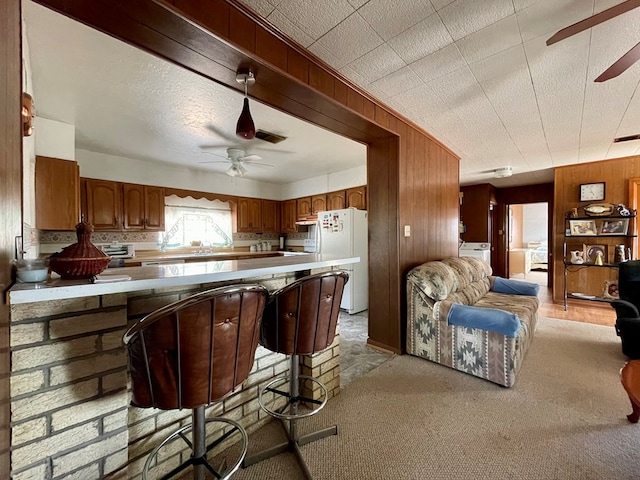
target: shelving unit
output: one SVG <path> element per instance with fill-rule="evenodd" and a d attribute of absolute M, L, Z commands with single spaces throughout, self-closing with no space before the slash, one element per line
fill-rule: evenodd
<path fill-rule="evenodd" d="M 611 275 L 602 273 L 606 270 L 614 270 L 619 268 L 619 263 L 614 262 L 616 245 L 624 245 L 625 260 L 629 260 L 628 253 L 632 246 L 632 240 L 637 236 L 628 232 L 635 232 L 635 216 L 624 216 L 618 215 L 604 216 L 571 216 L 565 218 L 565 232 L 563 246 L 563 285 L 564 307 L 566 311 L 568 298 L 608 303 L 612 298 L 590 293 L 594 291 L 593 284 L 589 285 L 589 276 L 594 277 L 593 283 L 604 284 L 602 279 Z M 569 286 L 568 274 L 579 272 L 586 269 L 599 273 L 592 275 L 587 272 L 587 280 L 584 286 L 584 292 L 568 292 Z M 600 233 L 608 222 L 615 222 L 620 220 L 628 220 L 627 229 L 625 234 L 613 233 Z M 571 221 L 588 223 L 596 228 L 585 228 L 585 230 L 595 232 L 591 234 L 572 234 Z M 603 264 L 595 264 L 592 259 L 587 257 L 589 247 L 594 248 L 603 252 Z M 585 263 L 578 264 L 569 262 L 569 253 L 576 250 L 583 251 Z M 635 256 L 636 252 L 631 252 L 631 259 Z M 597 245 L 588 240 L 597 240 Z"/>

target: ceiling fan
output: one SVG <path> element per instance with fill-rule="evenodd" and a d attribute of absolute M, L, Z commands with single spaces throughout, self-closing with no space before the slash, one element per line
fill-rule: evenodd
<path fill-rule="evenodd" d="M 199 162 L 197 163 L 231 163 L 225 173 L 230 176 L 235 177 L 243 177 L 247 172 L 246 165 L 257 165 L 267 167 L 273 167 L 273 165 L 259 162 L 263 158 L 255 154 L 251 154 L 247 155 L 243 149 L 230 147 L 226 149 L 227 155 L 225 156 L 211 152 L 207 152 L 225 159 L 223 160 L 219 160 Z"/>
<path fill-rule="evenodd" d="M 640 6 L 640 0 L 628 0 L 560 30 L 545 42 L 548 46 L 558 42 L 583 31 L 627 12 Z M 604 82 L 621 74 L 640 59 L 640 43 L 638 43 L 595 79 L 595 82 Z"/>

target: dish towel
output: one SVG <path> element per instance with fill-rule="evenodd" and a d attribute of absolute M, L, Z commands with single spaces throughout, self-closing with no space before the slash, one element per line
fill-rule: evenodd
<path fill-rule="evenodd" d="M 131 280 L 131 277 L 127 275 L 96 275 L 91 278 L 91 283 L 108 283 L 113 282 L 126 281 Z"/>

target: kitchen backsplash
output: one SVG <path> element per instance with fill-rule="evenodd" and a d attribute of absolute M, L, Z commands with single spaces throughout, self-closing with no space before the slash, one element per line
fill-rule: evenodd
<path fill-rule="evenodd" d="M 92 244 L 133 243 L 136 250 L 153 250 L 159 248 L 159 239 L 160 233 L 156 232 L 94 232 L 91 237 Z M 76 242 L 77 238 L 75 232 L 65 231 L 41 231 L 33 230 L 35 238 L 39 238 L 40 252 L 44 254 L 58 251 L 62 248 Z M 275 233 L 258 234 L 254 233 L 233 233 L 233 240 L 236 247 L 248 246 L 257 241 L 270 241 L 277 246 L 279 235 Z M 287 233 L 285 236 L 289 245 L 302 245 L 303 240 L 308 239 L 308 232 Z"/>

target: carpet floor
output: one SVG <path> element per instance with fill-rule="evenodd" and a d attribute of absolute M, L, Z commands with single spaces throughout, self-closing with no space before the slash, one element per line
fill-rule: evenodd
<path fill-rule="evenodd" d="M 365 479 L 382 478 L 417 479 L 640 479 L 640 425 L 629 424 L 625 416 L 632 410 L 619 380 L 619 371 L 625 361 L 619 342 L 612 327 L 542 318 L 514 387 L 507 389 L 416 357 L 397 355 L 366 375 L 353 381 L 316 416 L 298 422 L 301 434 L 337 423 L 339 434 L 302 447 L 303 455 L 315 479 Z M 235 473 L 233 479 L 304 479 L 292 453 L 286 453 Z M 274 421 L 250 435 L 250 454 L 285 438 L 280 424 Z"/>

